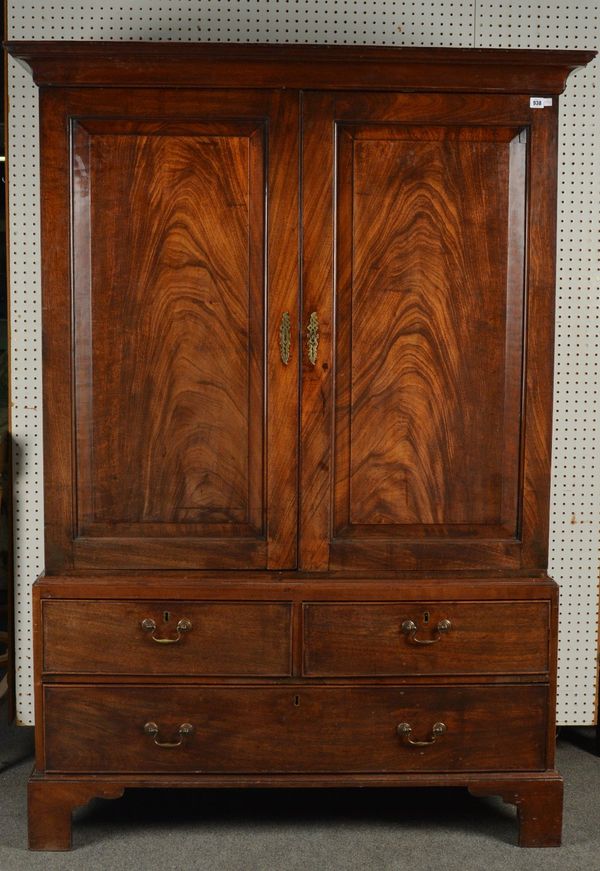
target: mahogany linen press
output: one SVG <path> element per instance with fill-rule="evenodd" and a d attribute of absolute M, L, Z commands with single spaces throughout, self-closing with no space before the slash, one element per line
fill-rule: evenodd
<path fill-rule="evenodd" d="M 552 396 L 558 100 L 570 71 L 591 61 L 595 52 L 55 41 L 10 43 L 7 50 L 30 70 L 40 89 L 45 491 L 45 573 L 34 585 L 37 762 L 29 786 L 30 846 L 34 849 L 69 849 L 72 809 L 96 796 L 117 797 L 128 787 L 465 786 L 475 795 L 498 795 L 518 807 L 522 846 L 557 846 L 561 837 L 562 781 L 554 762 L 557 619 L 557 587 L 547 575 Z"/>

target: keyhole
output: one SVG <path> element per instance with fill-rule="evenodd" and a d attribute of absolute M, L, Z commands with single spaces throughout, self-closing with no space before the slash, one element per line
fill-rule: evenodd
<path fill-rule="evenodd" d="M 300 699 L 299 695 L 295 695 L 293 698 L 293 702 L 294 706 L 299 706 L 300 704 Z"/>
<path fill-rule="evenodd" d="M 169 611 L 164 611 L 163 616 L 164 623 L 169 622 L 171 616 Z"/>
<path fill-rule="evenodd" d="M 427 625 L 429 623 L 430 615 L 428 611 L 425 611 L 423 615 L 423 621 L 424 625 Z"/>

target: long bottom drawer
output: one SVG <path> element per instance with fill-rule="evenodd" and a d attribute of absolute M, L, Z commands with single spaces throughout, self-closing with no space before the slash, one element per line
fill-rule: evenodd
<path fill-rule="evenodd" d="M 51 772 L 187 772 L 191 773 L 312 772 L 409 772 L 535 770 L 545 769 L 547 689 L 542 685 L 422 687 L 312 686 L 197 687 L 133 686 L 51 686 L 45 688 L 45 727 L 46 771 Z"/>

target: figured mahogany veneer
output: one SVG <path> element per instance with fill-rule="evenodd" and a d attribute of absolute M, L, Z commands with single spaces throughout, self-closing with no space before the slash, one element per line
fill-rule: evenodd
<path fill-rule="evenodd" d="M 297 178 L 298 120 L 296 97 L 280 92 L 162 91 L 47 89 L 42 93 L 42 185 L 54 191 L 57 199 L 44 199 L 44 224 L 52 257 L 45 258 L 44 304 L 54 327 L 46 331 L 44 362 L 47 415 L 45 426 L 48 512 L 46 527 L 46 572 L 59 573 L 66 568 L 241 569 L 296 567 L 297 376 L 292 367 L 267 365 L 265 342 L 276 348 L 280 311 L 297 309 Z M 67 222 L 56 221 L 57 209 Z"/>
<path fill-rule="evenodd" d="M 443 687 L 319 687 L 299 685 L 285 687 L 182 687 L 48 686 L 45 691 L 45 764 L 48 772 L 283 772 L 351 772 L 543 770 L 546 756 L 544 723 L 548 692 L 545 686 Z M 409 722 L 413 740 L 430 740 L 433 724 L 442 721 L 448 730 L 426 749 L 406 743 L 396 731 L 399 723 Z M 180 725 L 190 723 L 194 731 L 176 747 L 160 747 L 143 731 L 146 722 L 155 722 L 161 731 L 157 740 L 176 743 Z M 510 708 L 510 716 L 501 714 Z"/>
<path fill-rule="evenodd" d="M 200 44 L 180 43 L 128 43 L 127 53 L 113 43 L 74 41 L 65 46 L 61 41 L 32 42 L 8 42 L 8 50 L 29 69 L 38 85 L 70 86 L 74 84 L 93 86 L 149 86 L 154 85 L 247 87 L 338 88 L 416 89 L 420 90 L 513 93 L 562 93 L 569 72 L 593 59 L 595 51 L 572 51 L 435 48 L 401 48 L 366 46 Z"/>
<path fill-rule="evenodd" d="M 475 674 L 538 674 L 545 677 L 549 671 L 550 619 L 549 602 L 437 602 L 431 603 L 400 603 L 308 604 L 304 606 L 304 674 L 311 676 L 456 675 Z M 407 620 L 416 625 L 416 632 L 402 631 Z M 450 622 L 446 630 L 443 621 Z"/>
<path fill-rule="evenodd" d="M 80 674 L 113 674 L 247 675 L 284 676 L 291 673 L 291 606 L 283 603 L 155 602 L 91 602 L 82 601 L 44 601 L 43 606 L 43 669 L 45 673 Z M 144 627 L 144 621 L 152 621 L 156 628 Z"/>
<path fill-rule="evenodd" d="M 40 85 L 45 483 L 45 576 L 35 584 L 36 768 L 29 785 L 30 847 L 67 850 L 71 842 L 70 811 L 95 795 L 118 796 L 126 786 L 466 786 L 475 794 L 498 794 L 518 807 L 521 845 L 548 846 L 560 843 L 563 781 L 554 769 L 557 588 L 547 576 L 554 306 L 558 96 L 572 70 L 591 61 L 594 52 L 353 47 L 52 42 L 8 44 Z M 552 97 L 552 105 L 536 108 L 529 95 Z"/>

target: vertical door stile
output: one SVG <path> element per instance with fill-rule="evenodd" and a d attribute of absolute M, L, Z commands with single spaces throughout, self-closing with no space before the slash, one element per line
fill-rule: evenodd
<path fill-rule="evenodd" d="M 334 330 L 333 287 L 334 261 L 334 160 L 333 95 L 307 91 L 303 99 L 302 140 L 302 313 L 302 361 L 300 473 L 300 569 L 321 571 L 329 569 L 329 544 L 331 516 L 331 463 L 332 457 L 331 424 L 333 393 L 333 359 L 332 354 Z M 313 313 L 318 320 L 318 348 L 314 365 L 309 358 L 309 327 Z"/>
<path fill-rule="evenodd" d="M 300 268 L 299 200 L 300 172 L 299 162 L 300 110 L 299 91 L 283 89 L 273 98 L 274 110 L 269 129 L 267 278 L 268 282 L 267 317 L 267 368 L 268 376 L 267 397 L 267 569 L 292 569 L 297 567 L 298 459 L 299 395 L 298 383 L 302 351 L 298 331 Z M 287 365 L 282 358 L 281 337 L 282 318 L 284 323 L 289 322 L 289 357 Z"/>

